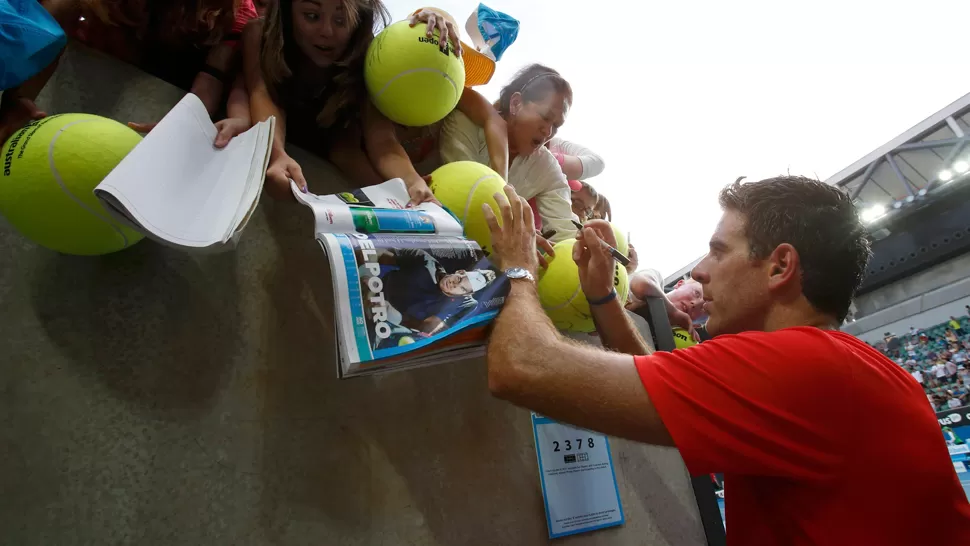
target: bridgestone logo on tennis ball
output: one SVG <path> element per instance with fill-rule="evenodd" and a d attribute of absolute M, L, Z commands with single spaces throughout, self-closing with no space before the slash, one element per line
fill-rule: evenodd
<path fill-rule="evenodd" d="M 418 42 L 425 43 L 429 43 L 439 47 L 439 41 L 433 38 L 429 38 L 422 36 L 418 38 Z M 445 50 L 440 50 L 443 55 L 448 56 L 451 52 L 450 43 L 446 45 Z"/>

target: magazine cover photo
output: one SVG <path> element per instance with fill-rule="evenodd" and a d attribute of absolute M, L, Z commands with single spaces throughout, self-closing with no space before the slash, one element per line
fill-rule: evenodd
<path fill-rule="evenodd" d="M 383 359 L 418 349 L 468 327 L 489 321 L 498 313 L 508 292 L 508 280 L 497 271 L 476 243 L 457 237 L 434 237 L 365 234 L 357 233 L 340 236 L 350 297 L 358 356 L 359 361 Z"/>

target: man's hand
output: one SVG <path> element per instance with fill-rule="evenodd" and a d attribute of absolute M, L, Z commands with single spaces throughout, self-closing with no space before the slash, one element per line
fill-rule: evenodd
<path fill-rule="evenodd" d="M 582 230 L 577 234 L 577 241 L 573 248 L 573 259 L 578 265 L 581 287 L 588 300 L 595 300 L 605 298 L 614 288 L 613 284 L 615 261 L 607 246 L 614 247 L 616 243 L 615 236 L 609 223 L 603 220 L 592 220 L 585 223 Z"/>
<path fill-rule="evenodd" d="M 276 158 L 272 159 L 266 173 L 266 178 L 265 189 L 268 194 L 275 199 L 284 200 L 294 199 L 289 182 L 291 178 L 303 192 L 307 192 L 307 184 L 299 164 L 284 152 L 280 152 Z"/>
<path fill-rule="evenodd" d="M 231 139 L 249 129 L 251 125 L 248 120 L 230 117 L 217 122 L 215 126 L 218 131 L 214 144 L 215 148 L 223 148 L 229 143 Z"/>
<path fill-rule="evenodd" d="M 524 268 L 535 276 L 538 270 L 539 260 L 536 248 L 537 240 L 534 218 L 526 200 L 518 195 L 511 185 L 504 186 L 505 194 L 497 193 L 493 197 L 498 205 L 501 218 L 501 226 L 491 206 L 486 203 L 482 206 L 485 219 L 490 229 L 492 245 L 499 268 L 503 270 L 516 267 Z M 547 250 L 552 251 L 551 244 Z"/>
<path fill-rule="evenodd" d="M 6 140 L 30 121 L 41 119 L 47 116 L 46 112 L 40 110 L 36 105 L 33 100 L 21 97 L 13 97 L 9 98 L 4 95 L 2 104 L 0 104 L 0 145 L 7 141 Z"/>

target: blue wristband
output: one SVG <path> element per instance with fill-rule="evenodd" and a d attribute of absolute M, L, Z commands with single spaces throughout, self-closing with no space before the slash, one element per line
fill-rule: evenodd
<path fill-rule="evenodd" d="M 606 296 L 600 299 L 596 300 L 588 301 L 590 306 L 597 306 L 605 304 L 610 302 L 617 298 L 617 291 L 613 288 L 610 293 Z"/>

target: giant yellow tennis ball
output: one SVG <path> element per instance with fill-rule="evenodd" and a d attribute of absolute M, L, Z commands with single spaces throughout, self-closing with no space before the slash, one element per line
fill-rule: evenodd
<path fill-rule="evenodd" d="M 109 216 L 92 192 L 103 179 L 141 140 L 141 136 L 131 129 L 113 120 L 86 114 L 61 114 L 34 121 L 13 135 L 0 149 L 3 165 L 0 181 L 0 213 L 26 237 L 43 246 L 61 253 L 83 255 L 100 255 L 123 249 L 141 240 L 143 235 L 116 222 Z"/>
<path fill-rule="evenodd" d="M 690 347 L 697 344 L 689 332 L 679 327 L 673 327 L 672 332 L 675 344 L 675 348 L 680 349 Z"/>
<path fill-rule="evenodd" d="M 616 225 L 611 223 L 611 227 L 614 233 L 616 239 L 616 243 L 615 247 L 621 254 L 625 256 L 629 256 L 629 246 L 626 233 L 620 230 Z"/>
<path fill-rule="evenodd" d="M 436 198 L 455 215 L 463 225 L 465 236 L 477 242 L 489 256 L 492 252 L 490 232 L 482 209 L 483 202 L 489 204 L 496 216 L 500 216 L 499 208 L 493 197 L 495 193 L 504 191 L 505 182 L 500 175 L 485 165 L 470 161 L 459 161 L 444 165 L 432 172 L 430 187 Z"/>
<path fill-rule="evenodd" d="M 538 289 L 541 305 L 556 327 L 562 330 L 582 332 L 591 332 L 595 330 L 589 304 L 580 286 L 578 267 L 572 257 L 572 252 L 576 239 L 569 239 L 554 245 L 555 256 L 547 267 L 539 273 Z M 629 284 L 626 270 L 619 262 L 614 262 L 613 285 L 617 292 L 617 298 L 622 304 L 627 299 Z"/>
<path fill-rule="evenodd" d="M 365 80 L 372 102 L 390 120 L 406 126 L 424 126 L 432 124 L 442 119 L 455 108 L 464 88 L 465 78 L 464 64 L 450 45 L 443 52 L 439 47 L 437 29 L 432 39 L 426 38 L 426 24 L 419 24 L 412 28 L 407 21 L 400 21 L 384 29 L 372 42 L 368 49 L 364 68 Z"/>

